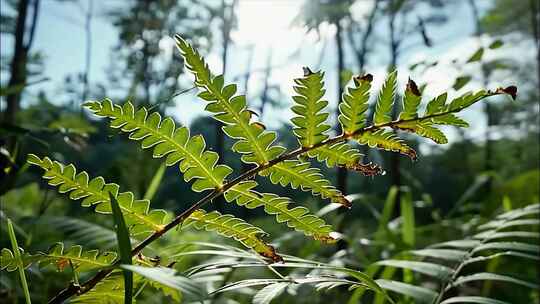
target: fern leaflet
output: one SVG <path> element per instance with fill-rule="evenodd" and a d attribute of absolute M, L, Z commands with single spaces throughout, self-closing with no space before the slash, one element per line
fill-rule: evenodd
<path fill-rule="evenodd" d="M 417 157 L 415 150 L 408 146 L 403 140 L 398 137 L 393 132 L 382 129 L 379 129 L 375 131 L 367 131 L 360 134 L 353 138 L 361 144 L 365 144 L 372 148 L 376 147 L 376 148 L 389 151 L 398 152 L 409 157 L 415 161 Z"/>
<path fill-rule="evenodd" d="M 150 201 L 146 200 L 135 200 L 132 192 L 123 192 L 119 193 L 119 185 L 111 183 L 106 183 L 102 177 L 90 179 L 88 173 L 84 171 L 77 173 L 75 167 L 71 164 L 66 166 L 56 161 L 53 161 L 47 157 L 42 159 L 30 153 L 28 160 L 29 163 L 40 167 L 45 171 L 43 178 L 48 180 L 48 183 L 53 186 L 58 186 L 59 193 L 69 193 L 69 198 L 73 200 L 83 199 L 81 203 L 82 207 L 88 207 L 95 206 L 95 212 L 106 214 L 111 214 L 111 207 L 110 203 L 109 192 L 117 199 L 132 234 L 137 234 L 160 231 L 164 227 L 163 223 L 167 213 L 163 210 L 149 210 Z"/>
<path fill-rule="evenodd" d="M 49 265 L 55 266 L 59 271 L 63 271 L 67 267 L 73 266 L 73 270 L 80 272 L 85 272 L 110 266 L 117 256 L 116 252 L 105 252 L 101 253 L 97 250 L 84 251 L 81 245 L 75 245 L 66 250 L 65 251 L 63 243 L 56 243 L 46 252 L 40 252 L 34 255 L 24 254 L 23 259 L 25 263 L 25 268 L 29 266 L 33 263 L 38 263 L 40 267 L 45 267 Z M 1 269 L 7 269 L 8 271 L 12 271 L 16 270 L 16 264 L 12 252 L 6 248 L 2 248 L 2 260 L 0 263 Z"/>
<path fill-rule="evenodd" d="M 314 239 L 328 242 L 332 242 L 336 240 L 329 234 L 332 232 L 332 227 L 326 224 L 324 220 L 310 213 L 306 207 L 299 206 L 289 209 L 290 199 L 284 197 L 280 197 L 271 193 L 258 193 L 252 189 L 257 185 L 255 181 L 246 181 L 236 185 L 225 193 L 225 199 L 229 202 L 236 201 L 238 205 L 245 206 L 250 209 L 263 206 L 265 213 L 276 216 L 276 221 L 280 223 L 286 223 L 289 227 L 301 232 L 308 236 L 312 236 Z"/>
<path fill-rule="evenodd" d="M 310 147 L 328 138 L 326 132 L 330 129 L 329 125 L 325 123 L 329 114 L 321 111 L 325 109 L 329 102 L 322 99 L 325 93 L 323 80 L 324 74 L 321 72 L 313 72 L 307 68 L 304 68 L 304 77 L 295 79 L 294 81 L 296 85 L 293 88 L 298 95 L 292 97 L 296 104 L 291 109 L 297 116 L 293 117 L 291 120 L 294 125 L 293 132 L 297 137 L 302 147 Z"/>
<path fill-rule="evenodd" d="M 294 189 L 300 188 L 305 191 L 311 191 L 312 194 L 319 195 L 325 199 L 330 199 L 331 202 L 340 204 L 348 208 L 351 208 L 351 203 L 341 192 L 331 185 L 329 181 L 324 178 L 319 169 L 311 167 L 309 163 L 296 159 L 284 161 L 260 172 L 261 176 L 268 176 L 271 182 L 283 186 L 289 185 Z"/>
<path fill-rule="evenodd" d="M 176 128 L 173 120 L 168 117 L 162 120 L 160 113 L 154 112 L 149 115 L 144 107 L 136 111 L 131 103 L 127 102 L 123 106 L 113 105 L 111 101 L 107 99 L 101 102 L 94 101 L 85 104 L 95 115 L 112 119 L 111 126 L 129 134 L 130 139 L 140 141 L 143 149 L 153 148 L 153 157 L 158 158 L 166 157 L 165 163 L 168 167 L 178 163 L 180 171 L 184 173 L 184 178 L 187 182 L 195 180 L 192 186 L 193 190 L 199 192 L 211 189 L 221 188 L 225 179 L 233 171 L 230 167 L 223 165 L 217 165 L 218 157 L 217 153 L 210 151 L 205 151 L 206 144 L 203 137 L 199 135 L 190 137 L 189 129 L 185 127 Z"/>
<path fill-rule="evenodd" d="M 275 262 L 279 262 L 283 260 L 275 251 L 273 247 L 265 243 L 261 238 L 262 236 L 267 235 L 263 230 L 248 223 L 243 220 L 227 214 L 223 215 L 216 211 L 208 213 L 201 209 L 191 214 L 187 219 L 185 224 L 193 223 L 195 228 L 210 231 L 214 231 L 223 236 L 235 239 L 247 247 L 252 249 L 262 256 L 266 257 Z"/>
<path fill-rule="evenodd" d="M 338 118 L 343 130 L 344 134 L 350 135 L 364 127 L 366 123 L 366 112 L 369 106 L 369 101 L 371 85 L 373 78 L 372 74 L 367 74 L 361 77 L 354 77 L 353 79 L 354 87 L 349 87 L 346 93 L 343 94 L 342 101 L 339 105 L 340 114 Z"/>
<path fill-rule="evenodd" d="M 375 125 L 383 124 L 388 122 L 392 120 L 391 114 L 394 103 L 395 96 L 397 87 L 397 71 L 395 70 L 387 76 L 387 77 L 383 86 L 381 90 L 375 107 L 375 111 L 373 121 Z"/>

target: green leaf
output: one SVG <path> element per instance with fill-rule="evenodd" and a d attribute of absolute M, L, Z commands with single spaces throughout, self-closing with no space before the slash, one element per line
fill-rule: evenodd
<path fill-rule="evenodd" d="M 378 222 L 379 222 L 377 230 L 375 234 L 375 239 L 381 242 L 384 238 L 385 232 L 388 232 L 388 224 L 390 221 L 393 213 L 397 195 L 398 195 L 399 189 L 397 186 L 392 186 L 388 192 L 383 209 L 381 216 Z"/>
<path fill-rule="evenodd" d="M 473 263 L 486 261 L 500 257 L 505 256 L 517 257 L 522 258 L 534 260 L 540 260 L 540 255 L 533 255 L 515 251 L 502 251 L 504 252 L 499 252 L 491 255 L 485 256 L 478 256 L 470 258 L 464 261 L 464 264 L 469 264 Z"/>
<path fill-rule="evenodd" d="M 497 217 L 499 219 L 503 219 L 512 220 L 527 216 L 540 214 L 540 204 L 534 204 L 530 205 L 525 208 L 513 210 L 502 214 Z"/>
<path fill-rule="evenodd" d="M 195 228 L 200 230 L 213 231 L 225 237 L 232 238 L 240 242 L 245 246 L 254 250 L 259 254 L 270 259 L 275 262 L 279 262 L 283 260 L 281 256 L 277 254 L 274 248 L 266 243 L 260 238 L 268 233 L 263 231 L 263 230 L 248 223 L 243 220 L 227 214 L 221 215 L 219 212 L 215 211 L 208 213 L 201 209 L 199 209 L 193 213 L 186 219 L 185 224 L 186 225 L 193 223 Z"/>
<path fill-rule="evenodd" d="M 104 252 L 100 253 L 96 250 L 83 251 L 82 246 L 78 245 L 71 246 L 68 250 L 64 250 L 64 246 L 62 243 L 58 243 L 53 246 L 45 253 L 38 254 L 44 257 L 40 261 L 40 268 L 50 264 L 54 264 L 61 270 L 64 265 L 70 265 L 66 262 L 69 260 L 77 272 L 84 272 L 102 268 L 109 267 L 114 260 L 116 259 L 117 255 L 115 252 Z"/>
<path fill-rule="evenodd" d="M 430 247 L 435 248 L 439 248 L 450 247 L 454 248 L 463 249 L 473 248 L 481 244 L 481 242 L 477 240 L 454 240 L 456 241 L 451 241 L 435 244 L 430 246 Z"/>
<path fill-rule="evenodd" d="M 318 195 L 325 199 L 330 199 L 331 202 L 340 204 L 350 208 L 351 203 L 341 192 L 331 185 L 331 183 L 326 179 L 324 177 L 318 168 L 310 167 L 310 164 L 297 159 L 292 159 L 281 162 L 259 173 L 262 176 L 268 176 L 273 184 L 279 184 L 282 186 L 290 185 L 294 189 L 300 188 L 304 191 L 310 191 L 314 195 Z"/>
<path fill-rule="evenodd" d="M 486 243 L 475 247 L 473 251 L 474 253 L 479 252 L 485 250 L 511 250 L 528 252 L 535 253 L 540 255 L 540 246 L 536 245 L 518 242 L 489 242 L 491 243 Z"/>
<path fill-rule="evenodd" d="M 30 291 L 29 293 L 28 283 L 26 279 L 25 271 L 25 267 L 23 261 L 21 257 L 21 252 L 17 242 L 17 240 L 11 219 L 8 218 L 7 221 L 8 233 L 12 248 L 13 252 L 13 256 L 16 263 L 22 288 L 26 303 L 31 304 Z M 4 250 L 2 250 L 2 256 L 4 256 Z"/>
<path fill-rule="evenodd" d="M 167 213 L 163 210 L 150 210 L 150 202 L 146 200 L 135 200 L 132 192 L 120 192 L 118 184 L 106 183 L 102 177 L 90 178 L 87 172 L 83 171 L 77 173 L 75 167 L 71 164 L 67 166 L 46 157 L 42 159 L 31 153 L 28 157 L 28 163 L 41 167 L 45 171 L 43 178 L 47 179 L 50 185 L 57 186 L 60 193 L 69 193 L 69 198 L 73 200 L 83 199 L 81 205 L 84 207 L 96 206 L 95 211 L 99 213 L 108 214 L 112 214 L 110 199 L 108 193 L 111 192 L 117 200 L 133 235 L 148 233 L 162 230 Z"/>
<path fill-rule="evenodd" d="M 329 145 L 325 145 L 318 148 L 312 150 L 308 152 L 308 156 L 316 159 L 320 162 L 325 162 L 328 168 L 331 168 L 336 166 L 340 166 L 352 169 L 359 165 L 361 160 L 362 156 L 358 150 L 351 147 L 348 143 L 344 142 L 340 142 L 335 144 Z"/>
<path fill-rule="evenodd" d="M 468 127 L 469 125 L 468 123 L 460 118 L 453 114 L 449 113 L 450 114 L 441 115 L 436 117 L 432 117 L 430 121 L 434 124 L 441 125 L 449 125 L 457 127 Z"/>
<path fill-rule="evenodd" d="M 510 304 L 510 303 L 490 298 L 475 296 L 457 296 L 459 297 L 454 297 L 446 299 L 445 300 L 440 303 L 442 304 L 465 303 L 489 304 Z"/>
<path fill-rule="evenodd" d="M 121 265 L 121 268 L 138 274 L 146 278 L 161 284 L 180 291 L 187 296 L 197 300 L 202 301 L 206 298 L 206 294 L 203 288 L 193 280 L 181 275 L 173 269 L 162 267 L 146 267 L 131 265 Z"/>
<path fill-rule="evenodd" d="M 1 252 L 0 259 L 0 270 L 7 270 L 8 272 L 12 272 L 20 268 L 19 262 L 19 258 L 22 260 L 22 266 L 24 269 L 28 268 L 31 264 L 37 260 L 39 260 L 38 256 L 31 255 L 27 253 L 21 248 L 19 246 L 19 257 L 18 259 L 11 250 L 7 248 L 2 248 L 0 252 Z"/>
<path fill-rule="evenodd" d="M 375 263 L 375 265 L 395 267 L 398 268 L 409 269 L 413 271 L 431 276 L 443 280 L 449 277 L 453 272 L 451 268 L 444 266 L 432 263 L 412 261 L 396 260 L 384 260 Z"/>
<path fill-rule="evenodd" d="M 120 255 L 120 260 L 122 264 L 128 265 L 132 265 L 131 243 L 128 230 L 118 202 L 114 196 L 113 193 L 109 193 L 110 200 L 113 217 L 116 227 L 118 246 L 118 251 Z M 123 271 L 124 279 L 124 286 L 125 290 L 124 301 L 125 304 L 132 304 L 133 282 L 133 274 L 130 272 L 125 270 Z"/>
<path fill-rule="evenodd" d="M 195 85 L 201 89 L 200 97 L 208 102 L 206 110 L 214 114 L 215 119 L 225 124 L 224 131 L 231 138 L 237 140 L 232 149 L 236 152 L 242 154 L 241 160 L 246 163 L 255 164 L 266 164 L 269 160 L 277 157 L 285 151 L 285 148 L 278 146 L 272 146 L 277 137 L 276 132 L 269 132 L 264 129 L 260 123 L 251 121 L 252 112 L 247 109 L 247 103 L 244 95 L 235 95 L 236 89 L 236 85 L 231 85 L 223 86 L 223 76 L 213 76 L 204 60 L 196 50 L 180 36 L 176 35 L 175 37 L 178 49 L 183 57 L 187 68 L 195 77 Z"/>
<path fill-rule="evenodd" d="M 353 79 L 354 87 L 349 87 L 343 95 L 342 97 L 342 101 L 339 105 L 340 114 L 338 118 L 343 130 L 344 134 L 352 134 L 366 125 L 366 112 L 369 106 L 369 100 L 371 85 L 373 78 L 372 74 L 367 74 L 361 77 L 354 77 Z"/>
<path fill-rule="evenodd" d="M 489 280 L 490 281 L 499 281 L 512 283 L 524 286 L 532 289 L 536 289 L 538 287 L 537 284 L 532 283 L 505 275 L 503 275 L 492 273 L 483 272 L 465 276 L 460 276 L 453 282 L 453 286 L 458 286 L 464 284 L 468 282 L 481 281 Z"/>
<path fill-rule="evenodd" d="M 463 76 L 461 76 L 457 77 L 452 87 L 455 90 L 459 90 L 469 83 L 472 78 L 471 76 L 467 75 Z"/>
<path fill-rule="evenodd" d="M 504 42 L 502 40 L 498 39 L 490 43 L 489 48 L 490 49 L 497 49 L 503 46 L 504 44 Z"/>
<path fill-rule="evenodd" d="M 424 116 L 429 116 L 444 111 L 444 107 L 447 99 L 447 93 L 442 93 L 444 94 L 439 95 L 431 100 L 427 105 L 426 110 Z"/>
<path fill-rule="evenodd" d="M 466 63 L 470 63 L 480 61 L 482 59 L 484 52 L 484 48 L 482 47 L 480 47 L 467 61 Z"/>
<path fill-rule="evenodd" d="M 489 240 L 505 238 L 540 238 L 540 234 L 535 232 L 520 231 L 500 232 L 494 232 L 493 230 L 489 230 L 475 235 L 474 238 L 479 239 L 484 239 Z"/>
<path fill-rule="evenodd" d="M 314 239 L 326 242 L 334 242 L 335 240 L 330 234 L 333 232 L 332 227 L 326 224 L 324 220 L 310 213 L 308 209 L 301 206 L 297 206 L 293 208 L 288 208 L 292 204 L 289 198 L 281 197 L 271 193 L 259 193 L 252 189 L 258 184 L 254 181 L 244 181 L 227 190 L 224 195 L 227 202 L 236 201 L 237 204 L 251 209 L 263 206 L 266 213 L 271 215 L 275 215 L 277 223 L 286 223 L 288 227 L 292 228 L 303 233 L 307 236 L 312 236 Z"/>
<path fill-rule="evenodd" d="M 271 301 L 275 298 L 282 294 L 285 289 L 291 284 L 289 283 L 274 283 L 276 284 L 271 284 L 263 288 L 256 293 L 253 299 L 253 304 L 270 304 Z"/>
<path fill-rule="evenodd" d="M 151 181 L 149 186 L 148 187 L 143 198 L 143 199 L 150 200 L 153 198 L 158 189 L 164 175 L 166 167 L 164 163 L 162 163 L 158 168 Z"/>
<path fill-rule="evenodd" d="M 304 77 L 295 79 L 295 83 L 294 90 L 298 95 L 293 96 L 294 104 L 291 109 L 297 115 L 291 119 L 294 126 L 293 131 L 302 147 L 310 147 L 330 137 L 326 133 L 331 127 L 326 123 L 329 113 L 324 111 L 328 104 L 328 101 L 322 99 L 325 93 L 323 78 L 325 73 L 319 72 L 311 72 L 308 68 L 304 68 Z"/>
<path fill-rule="evenodd" d="M 353 139 L 357 140 L 360 144 L 365 144 L 372 148 L 376 148 L 388 151 L 399 152 L 399 153 L 407 156 L 413 160 L 416 160 L 417 156 L 416 151 L 410 147 L 401 139 L 391 131 L 387 131 L 383 129 L 379 129 L 375 131 L 367 131 L 362 133 L 358 135 Z"/>
<path fill-rule="evenodd" d="M 373 121 L 375 125 L 383 124 L 391 121 L 392 118 L 391 115 L 392 110 L 397 87 L 397 71 L 395 70 L 387 76 L 387 77 L 380 92 L 375 108 L 374 118 Z"/>
<path fill-rule="evenodd" d="M 509 221 L 505 219 L 506 220 L 501 220 L 491 221 L 485 224 L 478 227 L 479 230 L 490 229 L 495 228 L 499 231 L 503 229 L 504 229 L 517 226 L 531 226 L 540 225 L 540 219 L 518 219 Z"/>
<path fill-rule="evenodd" d="M 376 281 L 382 288 L 412 297 L 419 302 L 424 303 L 432 303 L 435 299 L 437 297 L 437 293 L 429 289 L 422 287 L 414 286 L 409 284 L 388 280 L 380 279 Z"/>
<path fill-rule="evenodd" d="M 401 230 L 404 243 L 412 247 L 415 245 L 415 223 L 414 208 L 412 199 L 412 195 L 410 191 L 402 191 L 401 196 L 400 206 L 401 211 L 402 225 Z"/>
<path fill-rule="evenodd" d="M 416 84 L 413 80 L 409 78 L 403 99 L 403 110 L 400 114 L 398 120 L 407 120 L 414 119 L 418 117 L 418 108 L 420 104 L 421 100 L 421 93 L 418 88 Z"/>
<path fill-rule="evenodd" d="M 411 253 L 418 256 L 435 258 L 452 261 L 461 261 L 468 254 L 466 251 L 447 249 L 423 249 L 419 250 L 408 251 Z"/>
<path fill-rule="evenodd" d="M 100 282 L 93 288 L 87 292 L 81 295 L 79 295 L 70 299 L 70 303 L 97 304 L 123 304 L 125 291 L 124 290 L 124 280 L 122 276 L 120 276 L 120 272 L 113 272 L 113 273 Z"/>
<path fill-rule="evenodd" d="M 487 97 L 491 96 L 497 93 L 491 93 L 484 90 L 480 90 L 475 93 L 471 92 L 467 92 L 452 100 L 449 104 L 444 107 L 444 111 L 460 111 L 466 108 Z"/>
<path fill-rule="evenodd" d="M 163 120 L 158 112 L 153 112 L 149 116 L 147 110 L 143 107 L 136 111 L 129 101 L 122 106 L 113 104 L 110 100 L 106 99 L 100 102 L 96 101 L 86 103 L 85 106 L 91 110 L 96 116 L 111 118 L 111 128 L 117 128 L 128 134 L 130 139 L 140 141 L 143 149 L 153 148 L 153 158 L 166 158 L 165 163 L 168 167 L 177 164 L 184 175 L 184 180 L 188 182 L 194 180 L 192 189 L 197 192 L 214 189 L 222 187 L 225 179 L 233 171 L 230 167 L 223 165 L 217 165 L 218 159 L 217 153 L 205 150 L 206 146 L 204 138 L 199 135 L 191 137 L 188 128 L 184 127 L 177 128 L 173 120 L 168 117 Z"/>

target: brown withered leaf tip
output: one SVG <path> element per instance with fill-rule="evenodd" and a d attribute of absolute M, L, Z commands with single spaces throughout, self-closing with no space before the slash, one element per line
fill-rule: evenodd
<path fill-rule="evenodd" d="M 354 81 L 357 86 L 361 84 L 360 83 L 365 81 L 370 82 L 374 81 L 373 80 L 373 75 L 368 73 L 362 76 L 359 75 L 353 78 Z"/>
<path fill-rule="evenodd" d="M 263 130 L 266 130 L 266 127 L 261 123 L 257 122 L 253 122 L 252 124 L 259 128 Z"/>
<path fill-rule="evenodd" d="M 256 112 L 252 110 L 248 109 L 245 110 L 249 113 L 250 113 L 251 116 L 254 116 L 259 117 L 259 114 Z"/>
<path fill-rule="evenodd" d="M 284 261 L 282 257 L 278 254 L 276 252 L 274 247 L 270 246 L 268 246 L 270 252 L 260 252 L 259 254 L 263 256 L 264 257 L 271 259 L 273 263 L 283 263 Z"/>
<path fill-rule="evenodd" d="M 411 149 L 409 150 L 408 150 L 404 152 L 403 153 L 409 157 L 412 161 L 416 161 L 417 159 L 417 154 L 415 150 Z"/>
<path fill-rule="evenodd" d="M 509 86 L 505 88 L 498 88 L 496 91 L 496 93 L 500 93 L 507 94 L 511 96 L 513 100 L 516 100 L 517 96 L 517 87 L 515 86 Z"/>
<path fill-rule="evenodd" d="M 310 75 L 315 74 L 307 67 L 303 67 L 304 78 L 305 77 L 306 77 Z"/>
<path fill-rule="evenodd" d="M 337 198 L 337 199 L 341 205 L 349 209 L 352 207 L 352 203 L 346 198 L 344 196 L 340 196 L 338 197 Z"/>
<path fill-rule="evenodd" d="M 417 96 L 421 96 L 421 93 L 418 88 L 416 83 L 410 78 L 409 77 L 406 89 L 407 90 L 411 92 L 415 95 Z"/>
<path fill-rule="evenodd" d="M 382 167 L 374 163 L 371 162 L 366 164 L 360 163 L 355 164 L 350 166 L 349 168 L 353 170 L 357 171 L 361 173 L 365 176 L 372 176 L 381 175 L 385 173 L 385 172 L 382 168 Z"/>
<path fill-rule="evenodd" d="M 322 242 L 326 244 L 328 244 L 335 243 L 337 240 L 331 236 L 327 235 L 318 235 L 318 234 L 313 236 L 314 239 Z"/>

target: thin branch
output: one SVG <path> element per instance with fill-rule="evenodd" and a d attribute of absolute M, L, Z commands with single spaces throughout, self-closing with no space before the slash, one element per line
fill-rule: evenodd
<path fill-rule="evenodd" d="M 32 21 L 30 29 L 29 38 L 26 45 L 24 46 L 26 52 L 28 52 L 32 45 L 35 34 L 39 13 L 39 8 L 40 0 L 34 0 Z"/>
<path fill-rule="evenodd" d="M 392 128 L 399 124 L 425 120 L 461 111 L 461 107 L 456 109 L 420 117 L 409 119 L 396 120 L 381 124 L 364 127 L 350 134 L 343 134 L 327 139 L 309 147 L 302 147 L 284 154 L 264 164 L 259 165 L 247 171 L 228 182 L 218 189 L 216 189 L 209 193 L 180 214 L 160 230 L 153 233 L 135 247 L 132 251 L 132 256 L 136 255 L 153 242 L 170 230 L 181 224 L 194 212 L 213 200 L 221 196 L 228 190 L 236 185 L 257 175 L 258 173 L 286 160 L 294 159 L 303 154 L 323 146 L 330 145 L 348 140 L 368 132 L 373 132 L 380 129 L 387 128 Z M 89 291 L 98 283 L 114 270 L 121 262 L 117 261 L 108 268 L 102 270 L 82 285 L 78 286 L 72 284 L 58 294 L 47 303 L 52 304 L 59 304 L 75 295 L 80 295 Z M 495 91 L 479 97 L 475 102 L 490 96 L 505 94 L 503 92 Z"/>

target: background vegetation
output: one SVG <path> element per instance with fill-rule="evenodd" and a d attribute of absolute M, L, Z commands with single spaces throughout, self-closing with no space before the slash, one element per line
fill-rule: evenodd
<path fill-rule="evenodd" d="M 292 32 L 299 31 L 305 39 L 301 45 L 286 45 L 262 22 L 266 5 L 284 6 L 283 1 L 154 1 L 38 0 L 1 0 L 1 105 L 0 154 L 1 246 L 11 248 L 6 219 L 11 218 L 19 245 L 29 252 L 45 251 L 54 242 L 104 249 L 117 247 L 112 218 L 98 216 L 59 194 L 40 179 L 41 172 L 25 164 L 29 153 L 50 157 L 115 182 L 139 197 L 152 198 L 152 208 L 163 208 L 177 215 L 202 196 L 181 179 L 176 168 L 163 168 L 150 152 L 144 152 L 81 107 L 83 101 L 100 99 L 106 96 L 169 114 L 190 127 L 192 133 L 204 135 L 209 148 L 218 153 L 222 161 L 239 171 L 248 169 L 231 150 L 233 142 L 224 136 L 219 124 L 204 114 L 180 57 L 171 40 L 178 32 L 206 55 L 213 70 L 222 72 L 228 82 L 235 81 L 262 122 L 279 133 L 282 145 L 292 149 L 297 142 L 288 123 L 292 80 L 301 76 L 301 66 L 325 70 L 328 86 L 326 96 L 334 112 L 351 74 L 374 73 L 377 87 L 388 69 L 398 68 L 400 87 L 404 87 L 409 74 L 429 97 L 448 90 L 456 95 L 473 88 L 518 85 L 519 93 L 515 103 L 498 96 L 471 109 L 467 117 L 473 126 L 466 132 L 449 127 L 450 142 L 440 147 L 411 136 L 410 144 L 420 152 L 416 163 L 395 154 L 365 149 L 366 159 L 384 166 L 387 175 L 371 177 L 321 166 L 326 176 L 353 200 L 353 209 L 342 213 L 308 192 L 278 187 L 263 179 L 257 179 L 266 191 L 286 196 L 323 216 L 344 237 L 337 244 L 322 244 L 276 224 L 260 210 L 248 210 L 217 200 L 207 209 L 234 214 L 266 230 L 281 253 L 364 271 L 373 262 L 395 256 L 400 252 L 471 235 L 472 228 L 497 214 L 538 202 L 540 189 L 539 100 L 540 75 L 539 8 L 537 1 L 487 0 L 398 0 L 290 1 L 293 19 L 285 21 Z M 58 264 L 43 268 L 32 266 L 26 273 L 34 303 L 46 302 L 73 279 L 69 272 L 57 272 Z M 354 295 L 339 288 L 317 293 L 312 287 L 304 286 L 281 294 L 279 303 L 354 303 Z M 514 303 L 539 303 L 538 291 L 497 283 L 471 284 L 472 292 Z M 192 241 L 205 241 L 218 244 L 237 245 L 210 232 L 186 230 L 168 234 L 155 249 Z M 506 267 L 501 257 L 478 266 L 537 282 L 538 271 L 526 260 L 516 260 Z M 1 272 L 0 298 L 11 304 L 25 299 L 16 273 Z M 217 275 L 214 286 L 263 275 L 265 270 L 237 270 Z M 401 203 L 385 214 L 384 206 L 409 199 L 414 207 L 413 234 L 405 234 Z M 250 294 L 229 292 L 214 297 L 213 303 L 249 302 Z M 148 287 L 137 297 L 141 303 L 160 303 L 167 295 Z M 180 258 L 173 267 L 182 270 L 212 258 L 201 255 Z M 59 27 L 72 27 L 70 36 L 54 35 Z M 58 55 L 52 51 L 56 43 L 65 48 Z M 75 67 L 61 67 L 72 63 L 71 56 L 77 60 Z M 96 62 L 106 69 L 98 72 Z"/>

